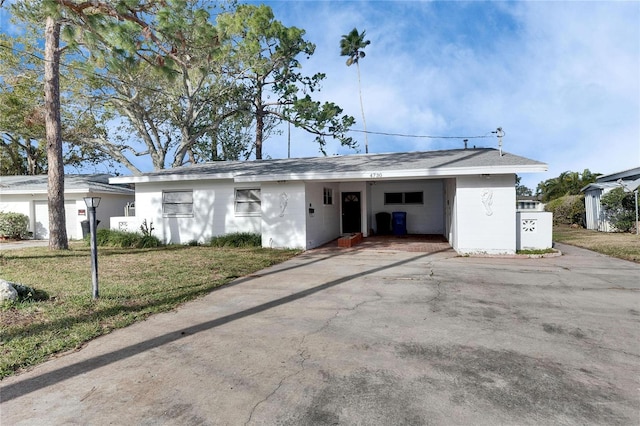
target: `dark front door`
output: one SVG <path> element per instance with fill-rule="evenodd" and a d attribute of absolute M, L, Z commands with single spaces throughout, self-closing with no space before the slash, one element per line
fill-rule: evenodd
<path fill-rule="evenodd" d="M 342 233 L 348 233 L 361 232 L 361 207 L 360 192 L 344 192 L 342 195 Z"/>

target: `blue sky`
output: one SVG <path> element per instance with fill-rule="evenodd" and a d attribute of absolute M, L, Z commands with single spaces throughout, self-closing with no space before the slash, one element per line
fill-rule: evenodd
<path fill-rule="evenodd" d="M 303 62 L 304 72 L 322 71 L 327 74 L 320 96 L 337 103 L 358 120 L 355 128 L 362 129 L 356 69 L 346 66 L 344 57 L 339 56 L 339 39 L 354 27 L 365 31 L 371 42 L 361 63 L 362 89 L 368 131 L 417 135 L 462 136 L 456 139 L 405 138 L 369 135 L 369 152 L 386 152 L 462 148 L 462 137 L 484 135 L 501 126 L 505 130 L 504 147 L 506 151 L 548 163 L 549 173 L 523 175 L 523 183 L 534 189 L 538 182 L 558 175 L 564 170 L 610 173 L 640 165 L 640 2 L 509 2 L 295 1 L 266 2 L 284 24 L 305 29 L 307 39 L 318 46 L 311 60 Z M 286 155 L 286 134 L 265 142 L 265 153 L 275 158 Z M 314 155 L 317 151 L 309 141 L 292 146 L 292 156 Z M 497 147 L 497 138 L 471 139 L 470 145 Z M 349 152 L 335 145 L 328 149 L 329 154 Z M 355 133 L 361 144 L 364 153 L 364 137 Z M 312 139 L 303 134 L 296 137 L 304 140 Z"/>
<path fill-rule="evenodd" d="M 456 137 L 452 139 L 411 138 L 377 135 L 369 135 L 369 153 L 461 148 L 463 137 L 490 135 L 498 126 L 505 130 L 503 150 L 548 163 L 549 172 L 521 176 L 524 184 L 534 189 L 538 183 L 568 170 L 610 173 L 640 165 L 640 2 L 533 2 L 269 1 L 277 19 L 285 24 L 306 30 L 306 39 L 316 44 L 316 53 L 308 60 L 302 60 L 302 71 L 309 75 L 321 71 L 327 75 L 317 99 L 336 102 L 357 119 L 356 129 L 362 129 L 356 68 L 347 66 L 339 50 L 340 37 L 355 27 L 366 32 L 371 42 L 361 63 L 362 90 L 368 131 L 375 132 Z M 291 153 L 293 157 L 319 155 L 312 136 L 293 129 Z M 264 147 L 264 157 L 279 158 L 287 156 L 287 131 L 283 125 L 283 134 L 267 140 Z M 497 138 L 470 139 L 470 146 L 497 147 Z M 330 142 L 326 150 L 329 155 L 354 153 Z M 6 15 L 0 10 L 1 31 L 12 31 Z M 364 136 L 360 133 L 352 133 L 358 140 L 364 153 Z"/>

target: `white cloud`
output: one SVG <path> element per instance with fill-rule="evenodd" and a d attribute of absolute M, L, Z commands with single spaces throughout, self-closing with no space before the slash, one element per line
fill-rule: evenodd
<path fill-rule="evenodd" d="M 347 69 L 338 53 L 339 38 L 354 27 L 366 31 L 371 43 L 361 64 L 363 92 L 368 129 L 396 133 L 460 136 L 483 134 L 501 126 L 506 130 L 505 149 L 510 152 L 549 163 L 549 173 L 523 176 L 523 182 L 531 187 L 566 170 L 609 173 L 640 165 L 640 28 L 640 3 L 583 2 L 453 3 L 386 2 L 354 3 L 298 2 L 292 15 L 279 3 L 273 3 L 278 19 L 283 14 L 292 20 L 285 23 L 306 29 L 309 39 L 319 46 L 310 64 L 328 74 L 322 96 L 341 105 L 361 122 L 355 70 Z M 437 149 L 462 146 L 461 141 L 414 140 L 373 136 L 369 138 L 372 152 L 417 149 Z M 495 138 L 471 141 L 480 146 L 496 146 Z"/>

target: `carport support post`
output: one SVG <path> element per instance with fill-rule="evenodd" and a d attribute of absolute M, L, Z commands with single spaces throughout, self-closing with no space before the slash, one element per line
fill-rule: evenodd
<path fill-rule="evenodd" d="M 97 242 L 96 227 L 97 227 L 96 220 L 96 209 L 100 201 L 100 197 L 85 197 L 84 200 L 87 206 L 89 215 L 90 237 L 91 256 L 92 276 L 92 297 L 95 301 L 99 297 L 98 276 Z"/>

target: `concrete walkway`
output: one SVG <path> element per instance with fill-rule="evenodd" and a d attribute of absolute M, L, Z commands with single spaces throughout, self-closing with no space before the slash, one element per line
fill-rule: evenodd
<path fill-rule="evenodd" d="M 48 240 L 22 240 L 18 241 L 0 241 L 0 250 L 12 250 L 33 247 L 47 247 L 49 242 Z"/>
<path fill-rule="evenodd" d="M 458 258 L 451 249 L 429 253 L 383 250 L 312 251 L 238 281 L 177 309 L 94 340 L 78 351 L 60 356 L 25 373 L 0 381 L 0 425 L 66 424 L 193 425 L 286 425 L 521 424 L 639 424 L 640 334 L 640 265 L 561 245 L 564 256 L 544 259 Z"/>

